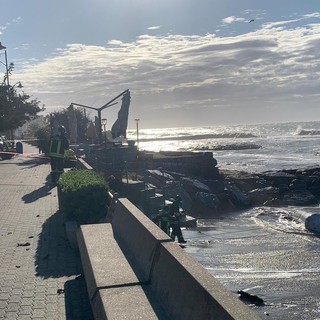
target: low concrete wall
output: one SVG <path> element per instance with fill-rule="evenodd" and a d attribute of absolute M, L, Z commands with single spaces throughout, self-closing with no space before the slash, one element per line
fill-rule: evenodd
<path fill-rule="evenodd" d="M 192 319 L 196 320 L 205 319 L 226 320 L 230 319 L 245 320 L 260 319 L 255 313 L 230 292 L 219 282 L 202 266 L 186 253 L 161 230 L 127 199 L 119 199 L 113 216 L 112 225 L 115 238 L 122 249 L 130 260 L 133 267 L 143 273 L 143 278 L 148 280 L 154 293 L 166 310 L 170 318 L 177 320 Z"/>
<path fill-rule="evenodd" d="M 160 243 L 172 241 L 170 237 L 159 228 L 133 204 L 127 198 L 122 198 L 118 200 L 112 220 L 112 225 L 115 238 L 124 251 L 125 251 L 128 258 L 133 261 L 137 268 L 148 281 L 150 278 L 150 274 L 154 260 L 154 256 Z"/>
<path fill-rule="evenodd" d="M 150 283 L 139 274 L 137 270 L 133 269 L 114 237 L 112 227 L 110 223 L 103 223 L 105 224 L 82 225 L 78 233 L 78 239 L 79 249 L 90 301 L 95 319 L 99 320 L 110 319 L 125 319 L 136 320 L 140 319 L 157 320 L 169 320 L 169 319 L 163 307 L 152 291 Z"/>

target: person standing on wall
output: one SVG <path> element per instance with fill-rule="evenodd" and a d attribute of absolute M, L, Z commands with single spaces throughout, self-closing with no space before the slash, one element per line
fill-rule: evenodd
<path fill-rule="evenodd" d="M 63 172 L 64 155 L 65 151 L 69 148 L 69 143 L 66 137 L 65 136 L 66 131 L 64 127 L 65 126 L 60 126 L 59 125 L 57 134 L 53 135 L 50 139 L 49 146 L 49 152 L 51 168 L 51 181 L 52 183 L 56 183 L 59 179 L 60 176 Z"/>

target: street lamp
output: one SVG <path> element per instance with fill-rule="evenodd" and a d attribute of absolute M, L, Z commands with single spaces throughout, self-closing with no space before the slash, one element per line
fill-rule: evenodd
<path fill-rule="evenodd" d="M 137 150 L 139 150 L 139 123 L 140 119 L 138 118 L 135 119 L 136 123 L 136 128 L 137 142 Z"/>
<path fill-rule="evenodd" d="M 6 74 L 4 82 L 6 81 L 7 83 L 8 88 L 9 86 L 9 71 L 7 59 L 7 54 L 6 47 L 1 44 L 1 41 L 0 43 L 0 50 L 4 50 L 5 56 L 5 65 L 2 61 L 1 63 L 6 67 Z"/>
<path fill-rule="evenodd" d="M 106 133 L 107 135 L 106 130 L 107 120 L 108 119 L 104 118 L 101 120 L 101 124 L 103 125 L 104 136 L 105 140 L 105 145 L 106 143 L 107 137 Z"/>
<path fill-rule="evenodd" d="M 105 118 L 104 117 L 101 121 L 102 126 L 103 124 L 104 132 L 106 132 L 107 119 Z"/>

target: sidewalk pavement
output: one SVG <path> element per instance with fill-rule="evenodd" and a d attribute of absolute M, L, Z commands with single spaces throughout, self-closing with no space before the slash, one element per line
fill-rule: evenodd
<path fill-rule="evenodd" d="M 57 319 L 79 319 L 89 320 L 93 319 L 91 308 L 82 271 L 80 257 L 77 251 L 71 248 L 66 236 L 63 214 L 58 210 L 57 190 L 48 183 L 50 168 L 48 160 L 26 156 L 31 153 L 38 154 L 38 149 L 24 143 L 24 155 L 16 156 L 9 160 L 0 160 L 0 280 L 0 319 L 48 319 L 52 320 Z"/>

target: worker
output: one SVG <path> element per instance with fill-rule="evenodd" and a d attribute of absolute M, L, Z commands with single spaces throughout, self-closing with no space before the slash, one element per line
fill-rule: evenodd
<path fill-rule="evenodd" d="M 180 243 L 186 243 L 183 236 L 180 225 L 180 216 L 182 215 L 180 212 L 181 197 L 178 195 L 177 195 L 172 203 L 170 207 L 170 215 L 174 218 L 171 224 L 172 231 L 171 232 L 171 237 L 175 242 L 175 239 L 177 236 L 179 244 Z"/>
<path fill-rule="evenodd" d="M 60 176 L 63 172 L 64 155 L 65 151 L 69 148 L 69 143 L 66 137 L 65 136 L 66 131 L 64 127 L 65 126 L 59 126 L 58 129 L 57 134 L 53 135 L 50 139 L 49 146 L 49 152 L 51 168 L 51 181 L 52 183 L 56 183 L 59 179 Z"/>
<path fill-rule="evenodd" d="M 160 228 L 167 234 L 170 236 L 171 227 L 171 223 L 176 219 L 171 215 L 170 214 L 170 207 L 167 205 L 165 205 L 159 212 L 156 218 L 157 223 Z"/>

